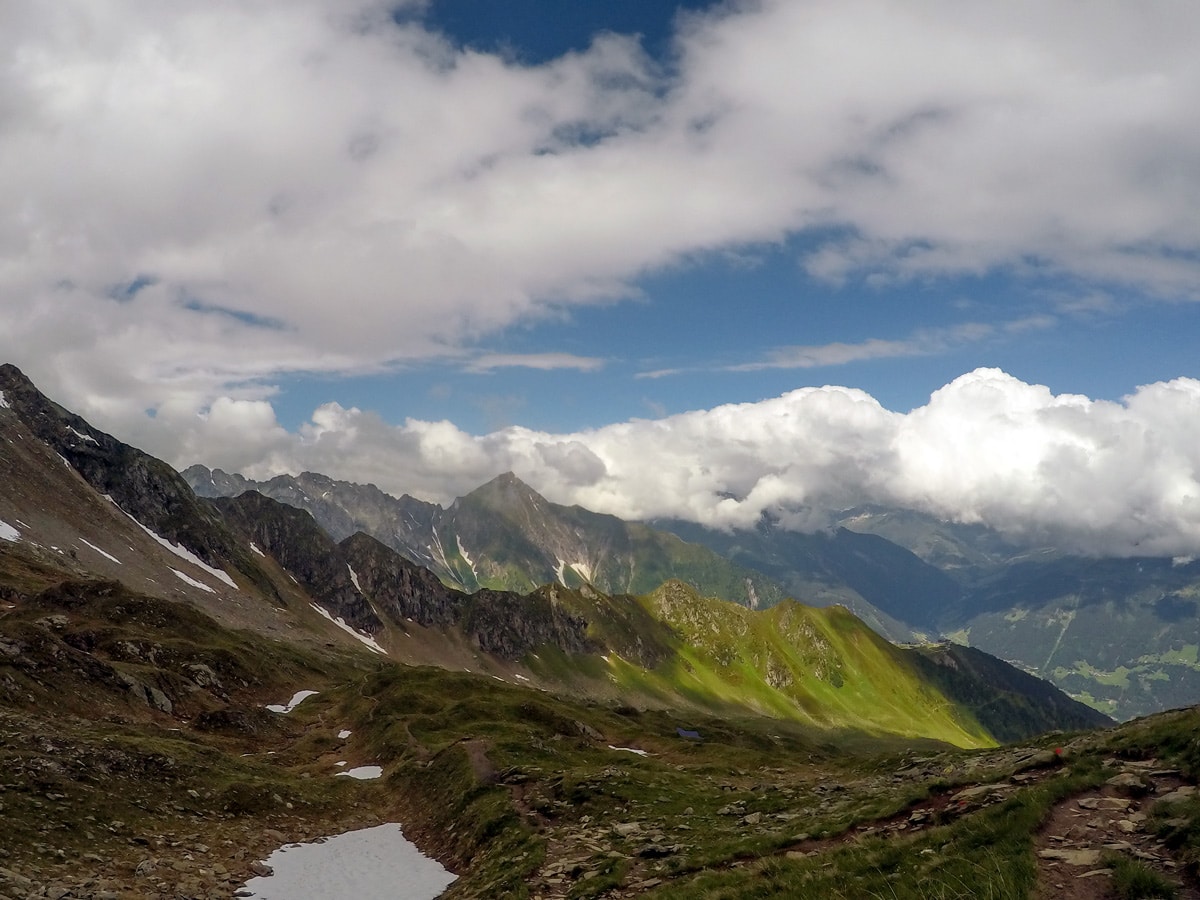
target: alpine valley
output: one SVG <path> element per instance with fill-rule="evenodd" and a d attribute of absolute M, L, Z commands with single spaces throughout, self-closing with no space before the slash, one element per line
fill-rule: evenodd
<path fill-rule="evenodd" d="M 276 847 L 397 820 L 413 840 L 457 875 L 445 897 L 1028 897 L 1085 874 L 1115 891 L 1128 879 L 1194 892 L 1200 853 L 1200 716 L 1192 705 L 1200 695 L 1199 564 L 1184 560 L 1080 558 L 897 509 L 851 509 L 827 532 L 800 535 L 765 519 L 753 532 L 713 532 L 685 522 L 633 523 L 548 501 L 509 473 L 444 507 L 311 473 L 259 482 L 196 465 L 182 474 L 53 403 L 11 365 L 0 372 L 0 897 L 233 897 Z M 375 767 L 379 778 L 335 778 Z"/>

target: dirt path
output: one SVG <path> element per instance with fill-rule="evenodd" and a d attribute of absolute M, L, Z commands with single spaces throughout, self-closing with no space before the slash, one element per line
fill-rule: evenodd
<path fill-rule="evenodd" d="M 1115 896 L 1111 885 L 1110 870 L 1103 867 L 1101 857 L 1105 851 L 1117 851 L 1141 862 L 1178 886 L 1177 900 L 1200 900 L 1200 885 L 1185 877 L 1168 850 L 1146 827 L 1148 815 L 1156 802 L 1173 791 L 1188 790 L 1175 770 L 1159 770 L 1152 761 L 1146 763 L 1120 762 L 1120 772 L 1106 785 L 1060 802 L 1036 837 L 1035 847 L 1038 859 L 1038 873 L 1034 900 L 1090 900 Z"/>

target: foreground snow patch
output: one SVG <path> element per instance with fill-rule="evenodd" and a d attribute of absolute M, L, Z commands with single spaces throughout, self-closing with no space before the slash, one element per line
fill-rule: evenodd
<path fill-rule="evenodd" d="M 347 776 L 359 780 L 373 780 L 382 777 L 382 767 L 377 765 L 370 765 L 355 767 L 343 772 L 336 773 L 336 776 Z"/>
<path fill-rule="evenodd" d="M 613 745 L 608 745 L 609 749 L 617 751 L 632 753 L 644 757 L 648 757 L 650 754 L 646 751 L 635 748 L 615 746 Z"/>
<path fill-rule="evenodd" d="M 457 878 L 439 863 L 426 857 L 404 837 L 399 824 L 388 824 L 334 836 L 321 843 L 293 844 L 276 851 L 264 862 L 275 871 L 272 876 L 252 878 L 244 885 L 249 894 L 238 893 L 260 900 L 330 900 L 337 897 L 358 900 L 434 900 Z"/>
<path fill-rule="evenodd" d="M 319 692 L 311 690 L 300 690 L 295 693 L 286 705 L 275 704 L 267 705 L 265 708 L 270 711 L 281 714 L 287 714 L 304 700 L 319 693 Z"/>
<path fill-rule="evenodd" d="M 0 539 L 11 542 L 15 542 L 19 540 L 20 536 L 17 529 L 0 519 Z"/>

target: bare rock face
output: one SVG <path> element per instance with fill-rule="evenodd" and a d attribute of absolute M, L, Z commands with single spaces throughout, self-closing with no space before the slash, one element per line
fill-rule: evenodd
<path fill-rule="evenodd" d="M 426 627 L 451 626 L 461 619 L 468 596 L 444 585 L 433 572 L 410 561 L 369 535 L 359 532 L 341 542 L 340 547 L 363 590 L 383 613 L 399 623 L 409 619 Z"/>
<path fill-rule="evenodd" d="M 499 591 L 481 590 L 471 595 L 460 626 L 465 635 L 482 650 L 512 660 L 517 660 L 541 646 L 553 645 L 568 653 L 580 653 L 598 649 L 586 638 L 587 622 L 582 616 L 574 615 L 556 602 L 554 585 L 525 595 Z"/>
<path fill-rule="evenodd" d="M 272 500 L 253 490 L 234 498 L 223 498 L 212 502 L 221 513 L 253 543 L 275 558 L 324 609 L 358 631 L 376 635 L 384 625 L 353 581 L 348 561 L 342 550 L 307 512 Z"/>
<path fill-rule="evenodd" d="M 0 365 L 0 388 L 8 404 L 34 436 L 54 450 L 100 494 L 109 496 L 121 509 L 161 537 L 185 547 L 212 567 L 239 569 L 257 583 L 264 578 L 247 551 L 222 522 L 215 510 L 205 501 L 198 499 L 184 479 L 171 466 L 91 426 L 85 419 L 62 408 L 40 393 L 24 374 L 13 365 Z"/>

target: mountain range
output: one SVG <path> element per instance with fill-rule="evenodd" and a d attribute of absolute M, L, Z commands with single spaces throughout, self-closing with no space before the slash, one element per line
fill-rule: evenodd
<path fill-rule="evenodd" d="M 878 633 L 898 642 L 918 644 L 948 639 L 986 651 L 1051 682 L 1102 712 L 1124 719 L 1187 704 L 1200 697 L 1200 563 L 1188 559 L 1080 557 L 1053 548 L 1018 543 L 981 524 L 961 525 L 909 510 L 866 508 L 845 511 L 830 529 L 811 534 L 788 530 L 766 517 L 752 530 L 721 531 L 679 520 L 632 523 L 549 501 L 508 472 L 445 507 L 408 497 L 393 498 L 377 489 L 306 472 L 259 482 L 197 465 L 182 473 L 198 495 L 214 497 L 254 490 L 310 512 L 326 531 L 339 538 L 361 530 L 438 575 L 445 583 L 470 591 L 480 587 L 522 591 L 550 582 L 614 593 L 645 593 L 670 577 L 680 579 L 701 594 L 762 610 L 791 597 L 813 606 L 844 605 Z"/>
<path fill-rule="evenodd" d="M 268 635 L 310 629 L 323 619 L 377 652 L 640 705 L 775 715 L 825 728 L 936 737 L 960 745 L 984 744 L 1064 724 L 1102 721 L 1083 707 L 1011 678 L 1016 703 L 1003 691 L 987 691 L 990 703 L 978 703 L 979 686 L 929 677 L 929 659 L 957 667 L 960 648 L 905 650 L 889 644 L 842 607 L 816 608 L 786 601 L 773 581 L 669 533 L 580 509 L 551 505 L 512 475 L 504 475 L 446 509 L 315 476 L 277 479 L 269 487 L 289 503 L 270 498 L 236 477 L 190 469 L 186 477 L 47 400 L 16 368 L 0 368 L 0 425 L 6 448 L 0 515 L 10 533 L 2 545 L 9 570 L 42 572 L 34 586 L 49 586 L 51 570 L 73 577 L 102 577 L 164 600 L 185 599 L 230 625 L 250 626 Z M 234 497 L 199 498 L 187 481 L 215 490 L 220 481 Z M 371 529 L 407 551 L 405 555 L 357 525 L 374 517 Z M 726 591 L 742 604 L 712 598 Z M 1031 691 L 1044 702 L 1027 704 Z"/>
<path fill-rule="evenodd" d="M 881 536 L 845 529 L 799 537 L 765 522 L 731 557 L 656 525 L 630 523 L 549 503 L 509 474 L 445 509 L 310 475 L 295 506 L 214 471 L 233 496 L 200 497 L 175 470 L 51 402 L 12 366 L 0 366 L 0 795 L 6 826 L 0 893 L 21 896 L 227 896 L 270 868 L 259 862 L 273 847 L 397 819 L 424 849 L 461 874 L 447 897 L 697 897 L 718 877 L 724 896 L 752 896 L 768 879 L 779 894 L 923 896 L 976 878 L 1029 880 L 1032 868 L 995 862 L 1023 856 L 1034 826 L 1073 793 L 1101 783 L 1113 758 L 1129 779 L 1142 767 L 1168 789 L 1199 766 L 1187 712 L 1107 731 L 1112 721 L 1042 680 L 976 648 L 945 641 L 902 647 L 879 636 L 844 604 L 807 605 L 787 596 L 798 575 L 915 620 L 919 594 L 1013 577 L 1013 563 L 964 540 L 953 555 L 959 571 L 920 558 L 937 523 L 918 522 L 926 538 L 911 551 Z M 339 496 L 345 523 L 367 518 L 350 501 L 361 494 L 380 518 L 374 530 L 328 527 L 320 502 Z M 381 539 L 407 530 L 409 542 L 443 564 L 427 568 Z M 921 585 L 892 603 L 886 588 L 889 562 Z M 1186 577 L 1188 563 L 1168 563 L 1153 578 Z M 886 522 L 887 513 L 859 511 L 855 524 Z M 966 593 L 938 595 L 960 613 Z M 870 835 L 904 833 L 903 842 L 879 844 Z M 760 558 L 779 563 L 772 574 L 756 570 Z M 408 507 L 403 529 L 387 516 Z M 717 596 L 732 584 L 741 603 Z"/>

